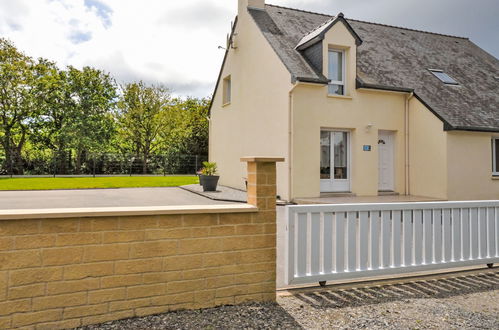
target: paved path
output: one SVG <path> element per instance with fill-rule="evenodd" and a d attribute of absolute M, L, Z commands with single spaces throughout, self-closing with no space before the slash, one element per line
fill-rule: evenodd
<path fill-rule="evenodd" d="M 121 206 L 155 206 L 178 205 L 198 205 L 231 204 L 226 202 L 212 200 L 195 194 L 176 187 L 168 187 L 166 188 L 132 188 L 110 189 L 55 190 L 45 191 L 0 191 L 0 209 L 33 209 L 56 208 L 106 207 Z"/>

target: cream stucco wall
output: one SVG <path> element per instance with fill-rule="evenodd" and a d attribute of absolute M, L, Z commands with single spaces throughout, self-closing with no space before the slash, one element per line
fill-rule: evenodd
<path fill-rule="evenodd" d="M 411 195 L 424 196 L 445 199 L 447 199 L 447 191 L 448 187 L 447 182 L 447 142 L 446 133 L 443 129 L 443 122 L 432 113 L 416 98 L 412 98 L 409 103 L 409 146 L 410 180 L 409 189 Z"/>
<path fill-rule="evenodd" d="M 325 37 L 324 44 L 344 49 L 346 54 L 346 64 L 347 84 L 346 97 L 332 97 L 327 95 L 327 86 L 305 84 L 297 85 L 292 94 L 292 116 L 293 120 L 292 139 L 292 194 L 294 198 L 305 197 L 316 197 L 320 195 L 320 129 L 342 129 L 351 131 L 351 191 L 359 196 L 374 196 L 378 194 L 378 130 L 385 130 L 393 131 L 395 138 L 394 168 L 395 174 L 395 191 L 403 194 L 405 189 L 404 162 L 404 124 L 405 94 L 370 90 L 355 90 L 356 66 L 356 57 L 355 40 L 342 23 L 338 23 L 329 30 Z M 327 77 L 327 56 L 328 46 L 323 49 L 324 73 Z M 363 151 L 363 145 L 371 145 L 373 150 L 369 152 Z M 372 124 L 371 128 L 367 130 L 367 124 Z"/>
<path fill-rule="evenodd" d="M 492 176 L 492 161 L 491 142 L 492 136 L 499 136 L 489 133 L 477 132 L 447 131 L 448 179 L 448 200 L 499 199 L 499 180 L 494 180 Z"/>
<path fill-rule="evenodd" d="M 210 160 L 218 163 L 221 184 L 243 189 L 246 170 L 246 165 L 239 161 L 240 157 L 251 155 L 262 156 L 285 157 L 287 162 L 278 164 L 277 173 L 277 181 L 278 193 L 283 199 L 288 199 L 288 134 L 289 130 L 288 121 L 288 108 L 289 92 L 292 87 L 290 75 L 257 26 L 247 11 L 244 0 L 239 0 L 240 7 L 235 33 L 236 49 L 230 49 L 222 74 L 222 79 L 231 74 L 232 88 L 232 102 L 228 105 L 222 106 L 222 82 L 218 86 L 211 111 L 210 134 Z"/>
<path fill-rule="evenodd" d="M 292 84 L 290 74 L 262 34 L 246 10 L 247 0 L 239 0 L 240 7 L 235 32 L 236 49 L 230 49 L 222 74 L 221 80 L 231 74 L 232 88 L 232 102 L 228 105 L 222 105 L 222 82 L 218 87 L 213 102 L 210 125 L 210 160 L 218 162 L 222 184 L 238 188 L 244 188 L 245 165 L 239 162 L 240 157 L 250 155 L 273 156 L 285 157 L 287 162 L 278 164 L 277 179 L 278 194 L 287 201 L 302 197 L 320 197 L 320 130 L 348 130 L 351 134 L 350 158 L 351 162 L 351 191 L 358 196 L 378 196 L 378 134 L 379 130 L 390 131 L 394 134 L 394 191 L 402 195 L 407 191 L 412 195 L 446 199 L 499 199 L 499 181 L 491 178 L 491 166 L 490 133 L 444 131 L 442 122 L 415 97 L 410 97 L 408 93 L 401 93 L 355 88 L 356 70 L 356 49 L 355 40 L 343 23 L 335 24 L 327 33 L 323 42 L 323 74 L 327 76 L 328 47 L 344 49 L 346 56 L 346 96 L 329 96 L 327 86 L 305 83 Z M 405 148 L 406 101 L 408 97 L 409 149 Z M 363 144 L 373 147 L 370 152 L 363 151 Z M 264 0 L 254 0 L 251 4 L 261 6 Z M 408 172 L 405 165 L 406 151 L 409 159 Z M 406 174 L 409 182 L 406 188 Z"/>

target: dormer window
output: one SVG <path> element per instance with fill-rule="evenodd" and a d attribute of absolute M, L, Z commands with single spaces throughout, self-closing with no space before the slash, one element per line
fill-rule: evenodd
<path fill-rule="evenodd" d="M 458 82 L 456 81 L 442 70 L 433 69 L 429 69 L 430 72 L 434 75 L 441 81 L 446 84 L 451 85 L 458 85 Z"/>
<path fill-rule="evenodd" d="M 333 95 L 345 95 L 345 52 L 342 50 L 329 49 L 328 56 L 328 78 L 330 81 L 328 88 L 328 94 Z"/>

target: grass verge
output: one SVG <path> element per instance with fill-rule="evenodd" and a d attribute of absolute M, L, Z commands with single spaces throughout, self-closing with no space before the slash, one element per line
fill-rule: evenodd
<path fill-rule="evenodd" d="M 172 187 L 197 183 L 199 179 L 195 176 L 167 176 L 149 177 L 145 176 L 143 177 L 76 177 L 66 178 L 62 177 L 50 178 L 0 178 L 0 190 L 44 190 L 67 189 L 84 189 L 107 188 L 127 188 L 150 187 Z"/>

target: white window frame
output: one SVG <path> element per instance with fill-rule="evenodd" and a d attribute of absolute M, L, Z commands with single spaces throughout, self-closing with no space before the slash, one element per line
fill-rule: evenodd
<path fill-rule="evenodd" d="M 331 171 L 331 175 L 330 179 L 320 179 L 320 193 L 343 192 L 351 192 L 352 190 L 353 175 L 352 170 L 352 139 L 353 131 L 346 129 L 321 128 L 320 131 L 331 133 L 340 132 L 347 133 L 347 171 L 348 179 L 334 179 L 334 170 L 332 166 Z M 334 181 L 339 182 L 343 182 L 348 181 L 348 186 L 344 189 L 328 189 L 334 185 Z M 334 142 L 330 141 L 332 142 L 330 146 L 331 150 L 331 157 L 330 159 L 331 165 L 334 164 L 333 158 L 334 156 Z M 330 184 L 326 184 L 325 181 L 330 181 Z"/>
<path fill-rule="evenodd" d="M 459 83 L 451 76 L 447 73 L 440 69 L 430 69 L 432 68 L 428 69 L 433 75 L 435 77 L 440 80 L 440 81 L 446 85 L 455 86 L 459 86 Z M 440 73 L 445 75 L 450 79 L 453 81 L 445 81 L 440 78 L 437 74 L 438 73 Z"/>
<path fill-rule="evenodd" d="M 222 88 L 223 88 L 222 96 L 223 98 L 222 102 L 224 106 L 230 104 L 232 99 L 232 84 L 231 75 L 227 75 L 223 80 Z"/>
<path fill-rule="evenodd" d="M 495 176 L 499 176 L 499 164 L 496 163 L 497 156 L 496 155 L 496 145 L 499 144 L 499 136 L 493 136 L 492 139 L 492 175 Z"/>
<path fill-rule="evenodd" d="M 342 81 L 331 80 L 328 85 L 328 95 L 330 95 L 335 96 L 333 95 L 345 96 L 346 94 L 346 54 L 345 50 L 333 48 L 329 48 L 328 51 L 328 63 L 329 61 L 329 52 L 337 52 L 342 54 Z M 329 93 L 329 85 L 342 85 L 343 87 L 343 94 L 333 94 Z M 330 79 L 329 74 L 329 62 L 327 67 L 328 73 L 328 79 Z"/>

